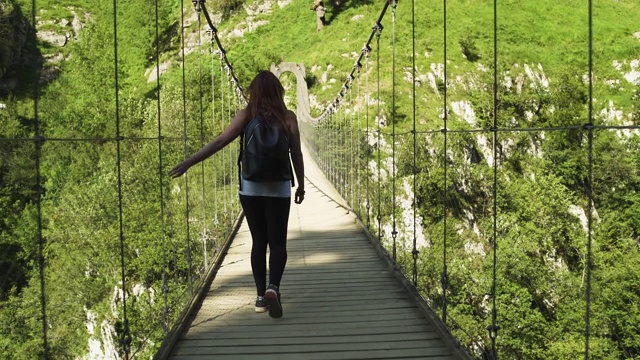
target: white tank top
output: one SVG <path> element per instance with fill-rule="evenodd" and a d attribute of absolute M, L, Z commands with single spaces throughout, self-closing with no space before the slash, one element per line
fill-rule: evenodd
<path fill-rule="evenodd" d="M 272 182 L 257 182 L 246 180 L 240 175 L 241 183 L 241 189 L 239 193 L 246 196 L 255 196 L 278 197 L 286 198 L 291 197 L 291 181 L 288 180 Z"/>

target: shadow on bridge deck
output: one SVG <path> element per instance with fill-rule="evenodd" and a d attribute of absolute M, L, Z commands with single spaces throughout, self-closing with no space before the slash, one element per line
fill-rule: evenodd
<path fill-rule="evenodd" d="M 305 160 L 307 178 L 306 198 L 302 205 L 292 204 L 289 226 L 288 250 L 289 258 L 281 286 L 284 315 L 282 319 L 272 319 L 265 313 L 254 313 L 255 289 L 250 268 L 250 256 L 251 238 L 245 221 L 241 226 L 204 299 L 171 352 L 170 359 L 251 359 L 258 356 L 262 359 L 427 359 L 459 359 L 459 353 L 446 341 L 446 337 L 421 309 L 406 289 L 389 269 L 356 221 L 355 216 L 339 204 L 339 196 L 318 170 L 308 155 Z"/>

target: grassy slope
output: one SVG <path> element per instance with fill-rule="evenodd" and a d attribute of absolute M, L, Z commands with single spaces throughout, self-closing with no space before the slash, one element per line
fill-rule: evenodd
<path fill-rule="evenodd" d="M 275 60 L 300 62 L 305 64 L 308 72 L 312 65 L 321 65 L 323 71 L 329 63 L 335 67 L 329 75 L 337 80 L 333 85 L 317 84 L 310 92 L 326 103 L 333 99 L 353 66 L 354 58 L 342 56 L 353 52 L 359 54 L 383 6 L 381 1 L 347 1 L 337 14 L 330 5 L 327 17 L 331 23 L 321 32 L 316 34 L 314 13 L 308 9 L 309 2 L 295 0 L 281 9 L 274 5 L 272 15 L 261 15 L 270 23 L 251 33 L 246 33 L 241 41 L 222 39 L 231 61 L 236 65 L 254 70 L 267 67 Z M 584 1 L 571 0 L 566 2 L 550 1 L 525 2 L 519 1 L 500 1 L 497 8 L 498 63 L 501 70 L 516 64 L 541 64 L 552 83 L 561 74 L 568 72 L 577 76 L 585 75 L 588 70 L 588 8 Z M 630 0 L 613 2 L 596 2 L 593 7 L 593 48 L 596 95 L 616 100 L 617 106 L 629 106 L 631 85 L 623 80 L 623 92 L 612 92 L 601 85 L 605 79 L 621 79 L 621 74 L 612 67 L 613 60 L 628 61 L 640 57 L 640 42 L 631 35 L 640 30 L 635 19 L 640 18 L 640 5 Z M 493 62 L 493 50 L 494 10 L 492 1 L 455 0 L 447 2 L 447 54 L 449 79 L 475 71 L 479 62 L 490 69 Z M 417 73 L 422 74 L 428 72 L 431 64 L 443 63 L 444 45 L 444 18 L 442 1 L 415 1 L 415 36 Z M 411 1 L 401 1 L 397 7 L 396 32 L 396 82 L 401 106 L 409 106 L 410 90 L 408 81 L 402 80 L 402 67 L 410 71 L 413 34 Z M 392 32 L 391 11 L 388 11 L 383 21 L 384 30 L 381 40 L 381 88 L 389 93 L 391 88 Z M 477 48 L 480 58 L 476 63 L 464 60 L 458 41 L 465 38 L 471 39 Z M 418 96 L 424 90 L 424 97 L 429 101 L 441 102 L 439 97 L 425 89 L 418 89 Z M 245 14 L 238 14 L 221 27 L 231 26 Z M 376 66 L 375 37 L 373 43 L 372 67 Z M 435 115 L 435 110 L 424 110 L 428 117 Z M 356 15 L 365 15 L 361 20 L 351 20 Z M 373 68 L 370 80 L 377 76 Z M 323 91 L 322 85 L 330 85 Z M 623 70 L 629 72 L 628 64 Z"/>

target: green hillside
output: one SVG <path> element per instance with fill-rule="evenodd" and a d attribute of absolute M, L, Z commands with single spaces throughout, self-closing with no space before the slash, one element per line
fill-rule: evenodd
<path fill-rule="evenodd" d="M 361 140 L 362 162 L 389 173 L 391 123 L 404 135 L 397 143 L 408 144 L 413 121 L 412 63 L 416 62 L 416 129 L 420 134 L 416 154 L 411 145 L 398 148 L 397 179 L 409 183 L 415 172 L 418 188 L 401 191 L 403 200 L 415 196 L 421 232 L 419 289 L 437 312 L 448 301 L 451 331 L 478 359 L 487 356 L 491 310 L 494 161 L 499 164 L 497 203 L 498 270 L 498 353 L 502 359 L 576 359 L 584 356 L 587 237 L 585 214 L 593 208 L 594 278 L 590 352 L 593 359 L 640 359 L 640 195 L 640 133 L 640 4 L 635 0 L 593 2 L 591 43 L 587 1 L 499 1 L 471 0 L 401 0 L 384 15 L 381 37 L 373 36 L 371 53 L 345 107 L 361 115 L 367 107 L 371 118 L 360 116 L 353 127 L 375 131 L 375 114 L 385 141 Z M 159 175 L 221 130 L 238 105 L 215 47 L 213 54 L 204 16 L 198 18 L 190 1 L 6 0 L 0 5 L 0 254 L 0 358 L 27 359 L 44 356 L 43 332 L 47 333 L 49 358 L 82 358 L 98 354 L 123 357 L 129 350 L 144 358 L 153 354 L 188 302 L 191 289 L 205 274 L 201 261 L 217 252 L 237 213 L 235 161 L 236 149 L 232 146 L 179 184 Z M 310 0 L 252 3 L 241 0 L 205 1 L 240 86 L 245 88 L 257 71 L 282 62 L 304 63 L 314 116 L 319 116 L 334 100 L 353 67 L 385 3 L 381 0 L 349 0 L 327 4 L 327 26 L 319 33 Z M 385 200 L 371 218 L 380 217 L 389 247 L 392 197 L 389 178 L 366 196 Z M 401 224 L 401 268 L 412 267 L 409 220 Z M 449 286 L 445 297 L 441 288 L 443 233 L 449 238 Z M 501 129 L 496 160 L 489 147 L 493 123 Z M 593 112 L 589 119 L 589 54 L 593 56 Z M 283 76 L 290 107 L 296 107 L 293 77 Z M 341 133 L 331 117 L 321 133 L 332 141 Z M 590 139 L 581 128 L 591 120 L 594 126 L 627 126 L 603 129 Z M 445 94 L 447 102 L 448 149 L 441 145 Z M 216 219 L 208 222 L 195 215 L 185 221 L 187 206 Z M 448 157 L 448 196 L 442 195 L 445 180 L 441 159 Z M 123 277 L 128 301 L 128 322 L 122 317 Z M 46 306 L 47 322 L 43 327 L 42 303 Z M 493 103 L 494 73 L 498 102 Z M 204 190 L 216 197 L 208 202 Z M 346 149 L 328 149 L 337 155 Z M 593 169 L 588 161 L 593 149 Z"/>

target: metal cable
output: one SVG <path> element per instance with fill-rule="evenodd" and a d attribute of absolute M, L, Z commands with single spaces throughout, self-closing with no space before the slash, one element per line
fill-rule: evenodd
<path fill-rule="evenodd" d="M 443 268 L 441 278 L 441 283 L 443 290 L 442 319 L 443 323 L 447 326 L 448 297 L 447 292 L 449 282 L 448 277 L 447 240 L 448 240 L 447 225 L 447 217 L 448 211 L 447 207 L 448 191 L 448 142 L 447 144 L 448 136 L 448 89 L 447 52 L 447 0 L 444 0 L 444 7 L 443 14 L 444 18 L 443 35 L 444 41 L 443 80 L 444 84 L 443 89 L 443 127 L 442 131 L 443 135 L 443 174 L 444 178 L 443 189 Z"/>
<path fill-rule="evenodd" d="M 497 333 L 499 329 L 497 325 L 497 310 L 496 299 L 497 295 L 496 291 L 497 273 L 497 194 L 498 178 L 497 180 L 498 155 L 497 148 L 498 144 L 497 131 L 494 130 L 498 128 L 497 118 L 498 106 L 498 49 L 497 28 L 498 30 L 497 19 L 497 0 L 494 0 L 493 6 L 494 18 L 493 34 L 494 38 L 493 45 L 494 49 L 493 64 L 494 68 L 493 77 L 493 165 L 493 212 L 492 216 L 493 222 L 493 249 L 492 286 L 491 290 L 492 298 L 492 324 L 487 328 L 491 342 L 491 356 L 494 360 L 498 359 L 496 348 L 496 343 Z"/>
<path fill-rule="evenodd" d="M 365 145 L 368 146 L 369 142 L 369 135 L 370 131 L 369 126 L 369 101 L 370 97 L 369 86 L 369 61 L 371 49 L 367 44 L 363 49 L 363 53 L 365 54 L 365 114 L 366 124 L 365 141 Z M 365 174 L 366 186 L 366 220 L 367 228 L 371 228 L 371 213 L 370 184 L 370 177 L 367 170 Z"/>
<path fill-rule="evenodd" d="M 114 38 L 114 59 L 115 99 L 116 140 L 117 152 L 117 180 L 119 228 L 120 255 L 121 271 L 122 298 L 123 302 L 123 323 L 124 328 L 121 340 L 125 354 L 125 359 L 129 359 L 131 342 L 131 338 L 127 310 L 127 293 L 125 271 L 124 239 L 123 220 L 123 206 L 122 183 L 122 176 L 121 142 L 123 138 L 120 133 L 119 92 L 118 58 L 117 23 L 117 0 L 113 0 L 113 16 Z"/>
<path fill-rule="evenodd" d="M 417 205 L 416 200 L 417 188 L 416 184 L 417 172 L 417 144 L 416 121 L 416 60 L 415 33 L 415 0 L 412 0 L 412 80 L 412 105 L 413 110 L 412 115 L 413 151 L 413 168 L 412 172 L 413 178 L 413 184 L 412 188 L 413 194 L 412 202 L 413 238 L 413 250 L 412 248 L 413 263 L 412 282 L 414 287 L 417 287 L 418 279 L 418 275 L 417 262 L 419 253 L 417 249 Z"/>
<path fill-rule="evenodd" d="M 202 56 L 201 22 L 201 12 L 196 7 L 198 30 L 197 42 L 198 44 L 198 72 L 199 76 L 198 80 L 199 90 L 199 106 L 200 132 L 201 148 L 206 144 L 204 129 L 204 117 L 203 90 L 202 77 L 203 79 Z M 203 243 L 203 252 L 204 270 L 208 269 L 207 246 L 207 230 L 206 226 L 207 222 L 205 201 L 206 197 L 205 163 L 203 160 L 201 163 L 201 170 L 202 172 L 201 177 L 202 217 L 202 232 L 201 239 Z"/>
<path fill-rule="evenodd" d="M 214 36 L 215 34 L 214 29 L 210 29 L 209 32 L 210 36 L 211 72 L 211 85 L 212 125 L 212 137 L 215 137 L 216 133 L 216 123 L 217 119 L 216 117 L 215 94 L 216 85 L 215 82 L 215 53 L 214 46 L 215 40 Z M 215 232 L 214 245 L 217 253 L 219 249 L 218 244 L 219 227 L 218 204 L 218 179 L 214 176 L 213 189 L 214 197 L 213 195 L 214 211 L 214 224 Z M 212 166 L 215 175 L 215 162 L 212 160 Z"/>
<path fill-rule="evenodd" d="M 589 79 L 588 86 L 589 86 L 588 123 L 585 128 L 588 132 L 588 179 L 587 194 L 588 198 L 587 215 L 588 244 L 587 255 L 587 278 L 586 293 L 585 330 L 585 352 L 584 359 L 588 360 L 589 356 L 590 325 L 591 299 L 592 257 L 592 232 L 593 210 L 593 23 L 592 0 L 588 0 L 588 52 L 589 62 L 588 75 Z"/>
<path fill-rule="evenodd" d="M 392 187 L 392 242 L 393 240 L 392 250 L 394 262 L 397 262 L 397 233 L 398 235 L 396 220 L 396 165 L 396 130 L 395 117 L 396 107 L 395 103 L 396 89 L 396 59 L 395 44 L 396 40 L 395 35 L 396 8 L 397 4 L 396 0 L 392 0 L 392 107 L 391 111 L 392 133 L 392 167 L 391 171 Z"/>
<path fill-rule="evenodd" d="M 38 259 L 40 290 L 40 301 L 42 320 L 43 358 L 48 360 L 50 356 L 49 351 L 47 316 L 46 307 L 46 285 L 44 251 L 43 223 L 42 218 L 42 199 L 43 189 L 41 184 L 42 180 L 41 171 L 41 160 L 42 146 L 45 140 L 41 135 L 40 130 L 40 122 L 38 108 L 40 91 L 39 80 L 36 76 L 33 83 L 34 99 L 34 143 L 35 147 L 36 193 L 37 212 L 38 240 Z M 34 32 L 37 32 L 36 5 L 36 1 L 32 0 L 32 9 L 31 13 Z M 38 73 L 38 64 L 34 62 L 34 73 Z M 33 37 L 37 37 L 35 33 Z"/>
<path fill-rule="evenodd" d="M 381 125 L 380 102 L 380 37 L 382 29 L 381 23 L 377 22 L 375 26 L 377 53 L 377 111 L 376 115 L 377 131 L 377 179 L 378 183 L 377 190 L 377 196 L 378 200 L 377 207 L 377 214 L 376 218 L 378 223 L 378 239 L 382 244 L 382 235 L 381 196 L 381 145 Z"/>
<path fill-rule="evenodd" d="M 187 137 L 187 116 L 186 93 L 185 53 L 184 16 L 184 0 L 181 0 L 181 51 L 182 73 L 182 91 L 183 113 L 183 145 L 184 159 L 188 158 Z M 186 206 L 185 213 L 186 235 L 186 257 L 188 269 L 187 271 L 189 295 L 193 295 L 192 263 L 191 260 L 191 244 L 189 219 L 190 215 L 189 196 L 189 191 L 188 172 L 184 174 L 185 184 L 185 198 Z"/>
<path fill-rule="evenodd" d="M 350 132 L 350 155 L 349 178 L 349 189 L 350 205 L 353 210 L 357 209 L 356 205 L 355 190 L 355 175 L 356 169 L 355 162 L 356 156 L 355 152 L 354 129 L 354 115 L 356 108 L 357 104 L 353 99 L 353 88 L 351 85 L 349 88 L 349 102 L 353 108 L 353 110 L 350 114 L 350 124 L 349 128 Z"/>
<path fill-rule="evenodd" d="M 165 335 L 169 332 L 169 321 L 168 294 L 169 290 L 167 280 L 167 263 L 165 237 L 165 210 L 164 187 L 164 179 L 162 143 L 163 139 L 161 120 L 161 104 L 160 59 L 160 53 L 159 16 L 159 7 L 158 0 L 155 0 L 155 46 L 156 65 L 157 111 L 158 147 L 159 173 L 160 209 L 161 231 L 162 267 L 162 283 L 163 305 L 163 315 L 162 317 L 163 331 Z"/>

